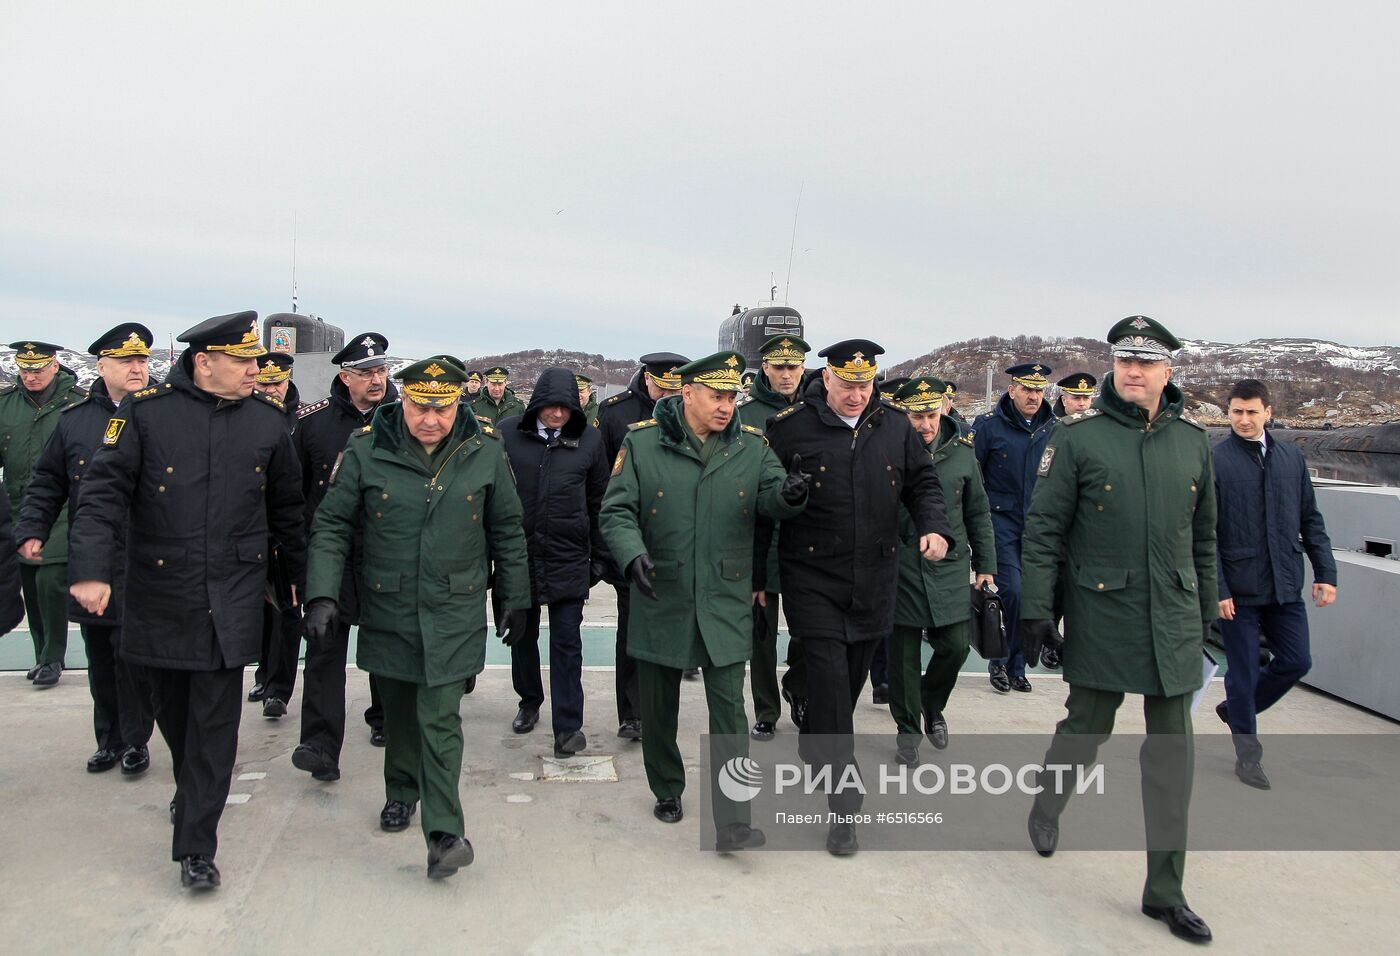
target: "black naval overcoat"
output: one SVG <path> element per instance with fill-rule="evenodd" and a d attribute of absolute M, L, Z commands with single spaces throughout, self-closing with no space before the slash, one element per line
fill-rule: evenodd
<path fill-rule="evenodd" d="M 305 576 L 306 540 L 299 469 L 280 403 L 260 393 L 238 401 L 222 400 L 196 387 L 190 378 L 188 351 L 164 384 L 131 394 L 119 405 L 83 478 L 84 488 L 71 528 L 70 579 L 113 582 L 115 558 L 112 545 L 129 514 L 126 593 L 123 609 L 123 658 L 136 664 L 178 670 L 214 670 L 254 663 L 260 653 L 270 537 L 283 548 L 294 576 Z"/>
<path fill-rule="evenodd" d="M 807 507 L 799 516 L 781 521 L 778 544 L 782 599 L 791 630 L 801 638 L 825 638 L 850 643 L 884 638 L 892 630 L 899 573 L 899 520 L 902 507 L 910 509 L 918 534 L 940 533 L 952 548 L 957 542 L 948 522 L 941 488 L 933 461 L 903 411 L 884 403 L 873 393 L 854 430 L 831 410 L 820 378 L 808 385 L 802 400 L 769 420 L 766 435 L 783 466 L 790 467 L 795 455 L 801 455 L 801 470 L 812 475 Z"/>
<path fill-rule="evenodd" d="M 305 499 L 304 516 L 308 536 L 316 512 L 329 487 L 329 481 L 338 458 L 345 449 L 351 435 L 369 425 L 378 406 L 398 402 L 398 392 L 392 382 L 387 384 L 385 396 L 377 406 L 362 414 L 350 399 L 348 389 L 337 375 L 332 381 L 330 397 L 298 408 L 293 443 L 301 468 L 300 484 Z M 363 532 L 357 529 L 353 537 L 337 604 L 339 622 L 356 625 L 359 621 L 359 590 L 363 563 Z"/>
<path fill-rule="evenodd" d="M 20 514 L 15 526 L 17 544 L 33 537 L 47 543 L 66 505 L 70 515 L 75 514 L 85 485 L 82 480 L 93 460 L 117 406 L 111 399 L 104 381 L 99 377 L 93 383 L 86 398 L 63 411 L 54 432 L 35 464 Z M 78 623 L 120 626 L 125 580 L 125 522 L 123 517 L 120 529 L 111 542 L 114 552 L 112 567 L 112 597 L 102 616 L 92 614 L 70 597 L 68 603 L 69 620 Z M 71 574 L 73 566 L 69 564 L 69 584 L 78 581 Z M 147 388 L 160 384 L 152 379 Z"/>
<path fill-rule="evenodd" d="M 627 434 L 629 425 L 652 418 L 655 401 L 650 397 L 645 380 L 646 368 L 641 368 L 634 375 L 626 389 L 610 397 L 603 402 L 598 417 L 598 427 L 602 434 L 604 447 L 608 461 L 612 461 L 620 449 Z"/>

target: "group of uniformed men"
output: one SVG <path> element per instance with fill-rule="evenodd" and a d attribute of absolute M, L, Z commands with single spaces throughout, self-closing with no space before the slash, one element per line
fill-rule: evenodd
<path fill-rule="evenodd" d="M 345 666 L 351 625 L 359 624 L 357 664 L 371 674 L 371 741 L 385 747 L 383 829 L 404 830 L 420 806 L 431 878 L 471 863 L 458 788 L 464 745 L 458 704 L 484 665 L 488 590 L 521 701 L 513 730 L 533 730 L 543 701 L 537 646 L 541 607 L 548 607 L 555 756 L 583 750 L 579 623 L 588 588 L 604 579 L 618 590 L 616 697 L 619 738 L 640 740 L 658 820 L 679 822 L 686 775 L 676 739 L 680 681 L 700 670 L 714 741 L 772 739 L 784 698 L 802 735 L 804 759 L 841 770 L 853 761 L 853 712 L 879 648 L 901 764 L 917 764 L 920 739 L 948 746 L 947 701 L 968 651 L 969 586 L 995 582 L 1006 610 L 1010 655 L 989 665 L 995 690 L 1030 692 L 1025 666 L 1062 660 L 1070 697 L 1047 763 L 1093 760 L 1082 741 L 1109 732 L 1124 693 L 1144 694 L 1148 733 L 1191 734 L 1190 696 L 1200 685 L 1202 628 L 1217 616 L 1214 498 L 1209 444 L 1170 378 L 1170 354 L 1182 344 L 1156 320 L 1129 316 L 1110 330 L 1114 369 L 1101 383 L 1084 371 L 1060 379 L 1057 407 L 1044 405 L 1051 369 L 1035 362 L 1010 367 L 1010 390 L 969 428 L 952 408 L 953 385 L 923 374 L 877 389 L 879 344 L 856 338 L 821 349 L 822 369 L 804 374 L 809 345 L 797 336 L 774 336 L 743 402 L 744 358 L 728 351 L 691 362 L 674 353 L 647 354 L 628 388 L 598 405 L 587 377 L 551 368 L 523 405 L 500 366 L 477 373 L 446 354 L 415 362 L 388 379 L 386 337 L 360 334 L 333 359 L 340 368 L 329 398 L 299 407 L 288 356 L 266 353 L 252 312 L 210 318 L 179 336 L 187 346 L 164 383 L 147 382 L 150 330 L 126 323 L 91 344 L 100 377 L 86 394 L 46 342 L 15 343 L 20 383 L 0 396 L 6 490 L 14 508 L 38 687 L 58 682 L 71 604 L 87 646 L 98 748 L 87 769 L 144 772 L 153 718 L 171 748 L 176 784 L 173 851 L 186 887 L 218 886 L 217 828 L 235 759 L 244 666 L 260 662 L 252 695 L 271 719 L 287 713 L 302 632 L 308 639 L 297 766 L 322 782 L 339 779 L 345 720 Z M 1190 940 L 1211 935 L 1182 896 L 1182 850 L 1150 850 L 1142 909 Z M 762 845 L 745 809 L 713 790 L 719 851 Z M 1146 814 L 1185 820 L 1190 768 L 1144 789 Z M 1043 856 L 1054 852 L 1065 796 L 1047 792 L 1033 805 L 1028 831 Z M 833 823 L 825 844 L 833 855 L 857 852 L 855 826 Z M 781 686 L 776 673 L 780 600 L 791 632 Z M 859 794 L 833 793 L 830 808 L 846 815 L 860 808 Z M 748 727 L 742 685 L 749 662 L 755 722 Z M 934 651 L 921 674 L 920 640 Z"/>

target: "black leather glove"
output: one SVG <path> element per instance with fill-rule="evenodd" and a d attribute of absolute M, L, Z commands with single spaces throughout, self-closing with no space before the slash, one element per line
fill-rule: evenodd
<path fill-rule="evenodd" d="M 644 553 L 635 558 L 629 565 L 627 570 L 628 576 L 641 594 L 654 601 L 658 600 L 650 576 L 655 572 L 655 566 L 650 556 Z"/>
<path fill-rule="evenodd" d="M 606 572 L 606 566 L 601 560 L 595 559 L 590 560 L 589 569 L 590 574 L 589 583 L 590 589 L 605 579 Z"/>
<path fill-rule="evenodd" d="M 502 637 L 505 645 L 510 647 L 523 638 L 527 627 L 528 613 L 525 609 L 506 610 L 496 624 L 496 635 Z"/>
<path fill-rule="evenodd" d="M 320 643 L 328 640 L 335 625 L 338 614 L 338 607 L 334 600 L 327 598 L 317 598 L 305 606 L 303 630 L 309 643 Z"/>
<path fill-rule="evenodd" d="M 787 476 L 780 489 L 780 495 L 785 502 L 792 505 L 800 504 L 807 498 L 812 477 L 810 473 L 803 472 L 801 456 L 795 454 L 790 463 Z"/>
<path fill-rule="evenodd" d="M 1020 627 L 1021 650 L 1027 665 L 1034 666 L 1040 662 L 1043 649 L 1052 648 L 1057 652 L 1063 646 L 1063 642 L 1053 621 L 1046 619 L 1021 620 Z"/>

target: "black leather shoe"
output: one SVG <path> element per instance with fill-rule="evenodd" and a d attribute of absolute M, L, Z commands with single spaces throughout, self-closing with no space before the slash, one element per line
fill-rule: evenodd
<path fill-rule="evenodd" d="M 148 747 L 143 745 L 129 747 L 121 757 L 121 771 L 122 775 L 134 776 L 145 772 L 150 767 L 150 757 Z"/>
<path fill-rule="evenodd" d="M 687 668 L 683 670 L 683 679 L 687 681 L 694 681 L 700 679 L 701 670 L 698 668 Z"/>
<path fill-rule="evenodd" d="M 792 696 L 785 688 L 782 692 L 782 698 L 790 704 L 790 718 L 799 731 L 804 728 L 807 710 L 807 697 Z"/>
<path fill-rule="evenodd" d="M 1229 719 L 1227 701 L 1223 701 L 1216 705 L 1215 710 L 1217 717 L 1229 727 Z"/>
<path fill-rule="evenodd" d="M 1187 906 L 1158 907 L 1143 903 L 1142 912 L 1146 915 L 1167 924 L 1173 935 L 1194 943 L 1206 943 L 1212 940 L 1212 934 L 1207 924 Z"/>
<path fill-rule="evenodd" d="M 1032 691 L 1032 686 L 1029 680 L 1023 675 L 1010 678 L 1010 688 L 1018 692 L 1029 693 Z"/>
<path fill-rule="evenodd" d="M 523 734 L 531 732 L 538 723 L 539 712 L 537 708 L 528 709 L 520 706 L 511 726 L 514 733 Z"/>
<path fill-rule="evenodd" d="M 1260 763 L 1256 761 L 1241 761 L 1237 760 L 1235 768 L 1236 776 L 1244 783 L 1259 790 L 1271 790 L 1271 784 L 1264 772 Z"/>
<path fill-rule="evenodd" d="M 287 714 L 287 708 L 285 702 L 279 698 L 275 697 L 268 697 L 263 700 L 262 717 L 270 719 L 279 719 Z"/>
<path fill-rule="evenodd" d="M 463 694 L 466 695 L 470 695 L 476 688 L 477 680 L 477 676 L 473 675 L 465 680 Z"/>
<path fill-rule="evenodd" d="M 375 724 L 370 726 L 370 733 L 369 737 L 371 745 L 377 747 L 386 747 L 386 735 L 382 724 Z"/>
<path fill-rule="evenodd" d="M 267 692 L 267 688 L 264 682 L 256 682 L 247 694 L 247 702 L 258 702 L 265 699 Z"/>
<path fill-rule="evenodd" d="M 1059 830 L 1058 821 L 1044 814 L 1034 801 L 1028 819 L 1028 830 L 1031 842 L 1037 853 L 1043 857 L 1049 857 L 1055 852 L 1058 842 Z"/>
<path fill-rule="evenodd" d="M 87 761 L 86 768 L 88 773 L 100 773 L 111 769 L 121 761 L 121 752 L 115 749 L 103 748 L 94 753 Z"/>
<path fill-rule="evenodd" d="M 48 688 L 56 685 L 59 681 L 63 665 L 56 663 L 42 664 L 37 670 L 32 684 L 36 687 Z"/>
<path fill-rule="evenodd" d="M 583 751 L 587 747 L 586 736 L 580 731 L 575 731 L 570 733 L 562 734 L 555 738 L 554 751 L 554 756 L 558 758 L 567 758 Z"/>
<path fill-rule="evenodd" d="M 925 734 L 935 749 L 942 750 L 947 748 L 949 740 L 947 723 L 943 716 L 942 712 L 932 713 L 925 710 L 923 713 Z"/>
<path fill-rule="evenodd" d="M 380 829 L 389 832 L 398 832 L 407 828 L 413 815 L 416 811 L 416 802 L 411 803 L 395 800 L 389 800 L 380 812 Z"/>
<path fill-rule="evenodd" d="M 1043 667 L 1050 670 L 1060 670 L 1062 663 L 1062 658 L 1059 650 L 1047 646 L 1042 649 L 1040 662 Z"/>
<path fill-rule="evenodd" d="M 887 705 L 889 702 L 889 685 L 886 683 L 872 685 L 872 702 L 876 705 Z"/>
<path fill-rule="evenodd" d="M 847 856 L 855 854 L 858 850 L 858 843 L 854 824 L 846 823 L 835 823 L 830 828 L 826 842 L 826 848 L 829 853 L 836 856 Z"/>
<path fill-rule="evenodd" d="M 431 879 L 441 879 L 455 874 L 462 867 L 470 865 L 474 859 L 474 852 L 470 842 L 463 837 L 434 830 L 429 841 L 427 864 L 427 876 Z"/>
<path fill-rule="evenodd" d="M 896 763 L 905 766 L 917 766 L 919 763 L 919 753 L 917 745 L 899 745 L 896 749 Z"/>
<path fill-rule="evenodd" d="M 212 859 L 202 855 L 192 855 L 181 858 L 181 882 L 183 887 L 196 890 L 206 890 L 218 887 L 221 882 L 220 874 Z"/>
<path fill-rule="evenodd" d="M 989 678 L 992 688 L 999 693 L 1005 694 L 1010 692 L 1011 684 L 1004 665 L 999 663 L 994 662 L 989 665 Z"/>
<path fill-rule="evenodd" d="M 315 746 L 308 744 L 299 744 L 292 752 L 292 764 L 298 769 L 311 773 L 314 779 L 325 782 L 335 781 L 340 778 L 339 768 L 329 755 Z"/>
<path fill-rule="evenodd" d="M 763 741 L 772 740 L 775 735 L 775 726 L 773 722 L 765 721 L 759 721 L 754 723 L 751 729 L 750 734 L 753 739 Z"/>
<path fill-rule="evenodd" d="M 26 673 L 26 679 L 32 682 L 37 675 L 40 665 L 36 665 L 28 670 Z"/>
<path fill-rule="evenodd" d="M 653 812 L 654 816 L 659 820 L 666 823 L 678 823 L 683 817 L 683 808 L 679 797 L 657 799 Z"/>
<path fill-rule="evenodd" d="M 621 739 L 638 741 L 642 739 L 642 731 L 640 719 L 629 719 L 621 722 L 617 735 Z"/>
<path fill-rule="evenodd" d="M 760 847 L 766 843 L 766 838 L 762 831 L 743 823 L 735 822 L 722 827 L 717 831 L 716 840 L 716 852 L 731 852 Z"/>

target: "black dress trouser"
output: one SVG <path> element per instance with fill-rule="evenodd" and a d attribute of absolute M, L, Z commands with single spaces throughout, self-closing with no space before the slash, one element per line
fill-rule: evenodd
<path fill-rule="evenodd" d="M 211 671 L 198 671 L 145 668 L 155 694 L 155 719 L 171 753 L 176 787 L 172 859 L 179 860 L 188 855 L 214 856 L 217 850 L 217 828 L 229 793 L 237 752 L 239 723 L 242 710 L 243 666 Z"/>
<path fill-rule="evenodd" d="M 346 710 L 345 695 L 348 642 L 351 625 L 338 620 L 325 642 L 308 642 L 303 678 L 302 714 L 300 743 L 317 747 L 326 753 L 338 764 L 345 734 Z M 365 720 L 371 726 L 383 727 L 383 711 L 374 677 L 369 678 L 372 705 L 365 711 Z"/>
<path fill-rule="evenodd" d="M 80 630 L 84 641 L 88 667 L 88 682 L 94 706 L 94 728 L 98 749 L 121 751 L 128 747 L 148 745 L 154 727 L 154 714 L 149 687 L 141 667 L 124 662 L 119 655 L 120 628 L 115 626 L 81 623 Z"/>
<path fill-rule="evenodd" d="M 802 730 L 799 745 L 803 759 L 815 767 L 831 766 L 833 785 L 841 780 L 847 767 L 854 764 L 853 714 L 866 680 L 879 640 L 847 642 L 836 639 L 800 635 L 808 688 L 808 706 L 805 726 Z M 828 806 L 831 811 L 848 814 L 860 811 L 863 796 L 850 787 L 841 792 L 828 794 Z"/>

